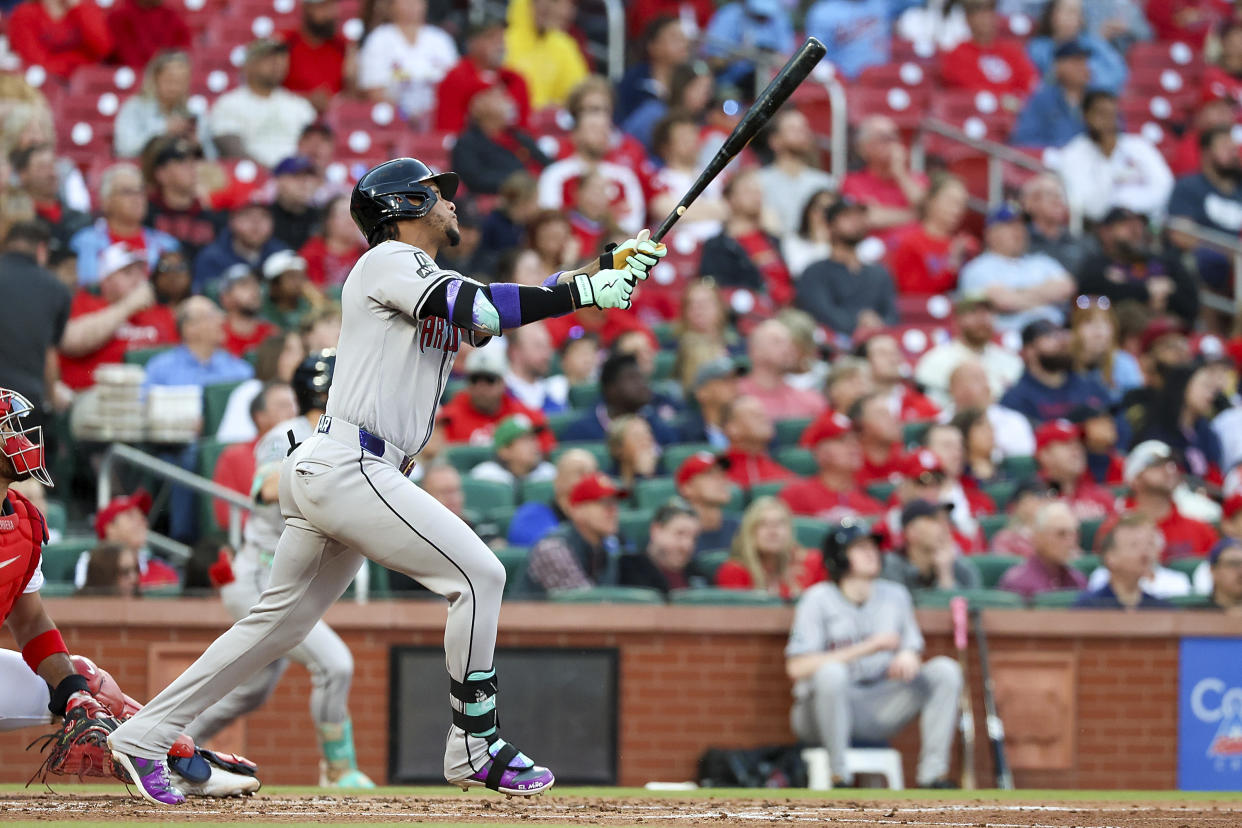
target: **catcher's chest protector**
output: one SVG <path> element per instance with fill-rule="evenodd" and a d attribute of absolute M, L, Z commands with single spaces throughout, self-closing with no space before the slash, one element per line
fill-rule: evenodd
<path fill-rule="evenodd" d="M 33 575 L 39 563 L 41 546 L 45 538 L 43 518 L 36 508 L 20 494 L 10 491 L 6 500 L 0 501 L 0 624 L 6 619 Z"/>

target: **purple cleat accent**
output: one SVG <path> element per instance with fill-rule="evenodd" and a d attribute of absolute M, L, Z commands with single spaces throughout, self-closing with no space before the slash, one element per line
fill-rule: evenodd
<path fill-rule="evenodd" d="M 486 787 L 504 794 L 527 796 L 541 793 L 553 787 L 556 778 L 549 769 L 536 765 L 512 746 L 498 738 L 489 748 L 492 759 L 473 775 L 457 783 L 464 790 L 473 787 Z"/>
<path fill-rule="evenodd" d="M 184 802 L 185 798 L 181 791 L 172 784 L 165 759 L 146 759 L 130 755 L 114 749 L 112 753 L 113 759 L 129 776 L 143 798 L 155 804 L 166 805 L 176 805 Z"/>

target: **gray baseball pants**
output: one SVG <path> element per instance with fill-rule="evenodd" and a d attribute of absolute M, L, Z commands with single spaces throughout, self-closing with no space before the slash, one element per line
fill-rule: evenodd
<path fill-rule="evenodd" d="M 331 604 L 341 596 L 365 558 L 409 576 L 448 600 L 445 646 L 447 668 L 453 680 L 464 681 L 469 672 L 491 670 L 505 573 L 502 564 L 470 527 L 399 472 L 400 453 L 390 446 L 383 459 L 359 448 L 356 428 L 334 419 L 331 434 L 314 434 L 287 458 L 281 470 L 279 501 L 287 525 L 277 546 L 269 585 L 250 614 L 217 639 L 186 672 L 157 695 L 141 712 L 120 726 L 109 739 L 113 748 L 142 758 L 163 758 L 176 737 L 196 716 L 302 641 Z M 487 742 L 450 725 L 444 763 L 446 779 L 453 783 L 469 776 L 490 760 Z"/>
<path fill-rule="evenodd" d="M 845 758 L 850 741 L 885 742 L 901 730 L 915 715 L 919 715 L 921 743 L 917 774 L 918 784 L 924 785 L 948 775 L 953 738 L 958 721 L 958 705 L 962 683 L 962 673 L 956 661 L 943 655 L 925 661 L 916 677 L 910 682 L 888 680 L 867 684 L 852 682 L 846 664 L 832 663 L 823 665 L 809 681 L 809 690 L 796 699 L 791 714 L 792 729 L 800 740 L 827 747 L 832 775 L 847 778 Z"/>

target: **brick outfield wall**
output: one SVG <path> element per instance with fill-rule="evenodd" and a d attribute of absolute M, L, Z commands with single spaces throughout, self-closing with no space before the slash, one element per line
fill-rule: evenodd
<path fill-rule="evenodd" d="M 650 780 L 693 779 L 698 757 L 707 746 L 751 746 L 792 741 L 788 720 L 790 685 L 783 672 L 783 647 L 791 613 L 788 609 L 512 604 L 502 612 L 500 647 L 619 648 L 621 690 L 619 784 L 638 785 Z M 1017 785 L 1024 788 L 1171 789 L 1176 785 L 1176 721 L 1178 640 L 1182 635 L 1237 636 L 1237 627 L 1211 614 L 1147 613 L 1139 619 L 1125 613 L 1010 611 L 984 613 L 993 658 L 1061 659 L 1071 664 L 1073 723 L 1053 704 L 1027 715 L 1072 734 L 1073 755 L 1056 770 L 1016 770 Z M 125 690 L 142 700 L 160 688 L 150 686 L 161 655 L 171 648 L 197 654 L 229 623 L 223 609 L 213 601 L 127 601 L 116 599 L 54 599 L 46 602 L 72 648 L 112 671 Z M 386 775 L 389 647 L 402 644 L 439 645 L 445 611 L 439 602 L 382 602 L 368 605 L 339 604 L 327 619 L 349 644 L 357 661 L 351 704 L 361 767 L 381 781 Z M 268 704 L 247 720 L 244 745 L 226 744 L 258 762 L 270 784 L 314 784 L 319 753 L 308 715 L 309 687 L 303 667 L 292 665 Z M 0 782 L 25 782 L 38 762 L 23 750 L 36 732 L 0 733 Z M 991 786 L 991 766 L 982 719 L 982 696 L 972 648 L 976 721 L 976 767 L 980 786 Z M 930 654 L 951 653 L 947 611 L 919 611 Z M 895 743 L 905 754 L 907 779 L 912 780 L 918 728 L 911 725 Z"/>

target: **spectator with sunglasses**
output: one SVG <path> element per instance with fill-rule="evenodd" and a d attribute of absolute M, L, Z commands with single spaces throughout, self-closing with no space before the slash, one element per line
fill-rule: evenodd
<path fill-rule="evenodd" d="M 538 433 L 540 446 L 544 452 L 550 452 L 557 442 L 548 427 L 546 417 L 540 412 L 531 409 L 519 401 L 505 389 L 503 379 L 508 367 L 504 353 L 494 346 L 474 349 L 465 359 L 465 365 L 468 385 L 439 410 L 439 429 L 447 443 L 468 443 L 474 445 L 495 445 L 495 432 L 506 418 L 520 414 L 527 418 Z"/>
<path fill-rule="evenodd" d="M 168 250 L 161 254 L 150 277 L 157 303 L 168 307 L 173 308 L 192 294 L 192 283 L 189 266 L 181 252 L 176 250 Z"/>

